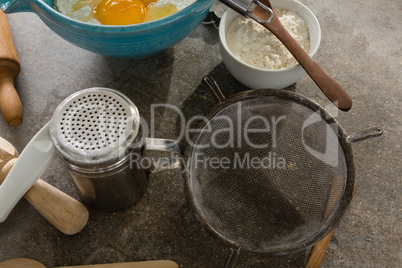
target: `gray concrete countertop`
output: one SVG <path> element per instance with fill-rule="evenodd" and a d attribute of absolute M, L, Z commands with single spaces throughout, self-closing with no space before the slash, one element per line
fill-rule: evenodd
<path fill-rule="evenodd" d="M 316 15 L 322 27 L 322 42 L 315 59 L 329 73 L 350 93 L 354 101 L 353 107 L 348 113 L 340 112 L 336 118 L 349 135 L 377 125 L 385 131 L 381 137 L 353 144 L 356 172 L 357 193 L 336 231 L 321 267 L 402 267 L 401 188 L 401 94 L 402 30 L 400 22 L 402 2 L 398 0 L 344 0 L 334 1 L 302 0 Z M 125 60 L 108 58 L 85 51 L 66 42 L 46 27 L 38 17 L 30 12 L 7 15 L 21 63 L 22 70 L 15 83 L 24 107 L 24 123 L 12 129 L 0 117 L 0 136 L 8 140 L 21 152 L 32 137 L 49 120 L 58 104 L 69 95 L 81 89 L 98 86 L 113 88 L 129 96 L 138 107 L 141 115 L 149 122 L 151 115 L 151 104 L 165 103 L 179 107 L 186 116 L 203 114 L 216 103 L 201 81 L 204 75 L 213 75 L 227 96 L 247 89 L 230 75 L 221 59 L 218 44 L 218 31 L 212 25 L 201 25 L 184 40 L 163 54 L 145 60 Z M 0 261 L 22 257 L 36 259 L 48 267 L 164 259 L 174 260 L 182 267 L 221 267 L 229 250 L 204 231 L 187 205 L 183 191 L 183 182 L 179 171 L 168 171 L 151 175 L 148 190 L 140 202 L 126 211 L 109 213 L 89 208 L 90 217 L 87 226 L 78 234 L 71 236 L 60 233 L 24 199 L 19 202 L 6 221 L 0 224 Z M 305 264 L 309 251 L 288 256 L 266 257 L 240 254 L 237 267 L 301 267 Z M 158 109 L 155 114 L 155 137 L 175 138 L 179 132 L 179 116 L 168 109 Z M 76 189 L 60 160 L 56 160 L 43 176 L 44 180 L 77 199 Z M 301 80 L 289 88 L 325 106 L 330 103 L 306 74 Z"/>

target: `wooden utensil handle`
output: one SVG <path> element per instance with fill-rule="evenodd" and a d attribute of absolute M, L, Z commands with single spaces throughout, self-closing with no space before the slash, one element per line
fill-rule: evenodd
<path fill-rule="evenodd" d="M 85 206 L 73 198 L 58 189 L 39 179 L 28 191 L 24 196 L 47 220 L 59 230 L 65 234 L 70 235 L 76 234 L 84 228 L 89 218 L 89 213 Z M 16 157 L 7 162 L 1 170 L 0 175 L 0 182 L 6 177 L 17 159 Z"/>
<path fill-rule="evenodd" d="M 22 105 L 19 97 L 14 86 L 14 77 L 9 69 L 5 67 L 0 67 L 0 108 L 3 116 L 8 125 L 13 126 L 17 126 L 21 124 L 23 119 L 23 114 Z"/>
<path fill-rule="evenodd" d="M 6 140 L 4 138 L 0 137 L 0 171 L 6 163 L 10 160 L 19 156 L 18 152 L 13 145 Z M 1 182 L 1 176 L 0 178 L 0 184 Z"/>
<path fill-rule="evenodd" d="M 0 109 L 7 123 L 11 126 L 18 126 L 22 121 L 23 115 L 21 102 L 15 89 L 14 84 L 14 80 L 20 72 L 20 65 L 17 53 L 14 44 L 11 32 L 8 23 L 6 15 L 0 10 Z"/>
<path fill-rule="evenodd" d="M 336 228 L 334 228 L 331 232 L 316 244 L 313 248 L 305 268 L 318 268 L 320 267 L 328 247 Z"/>
<path fill-rule="evenodd" d="M 326 252 L 331 240 L 336 228 L 335 228 L 314 246 L 310 254 L 310 256 L 306 265 L 305 268 L 320 268 L 322 262 L 324 258 Z M 352 199 L 358 187 L 354 186 L 352 197 Z"/>
<path fill-rule="evenodd" d="M 332 77 L 313 60 L 307 53 L 287 31 L 283 32 L 285 33 L 280 32 L 282 35 L 277 38 L 285 41 L 288 45 L 288 49 L 317 85 L 324 93 L 330 101 L 334 102 L 341 110 L 348 111 L 352 106 L 352 100 L 348 93 L 342 88 L 336 80 Z"/>
<path fill-rule="evenodd" d="M 20 64 L 18 56 L 13 40 L 10 28 L 8 22 L 7 17 L 1 9 L 0 12 L 0 67 L 5 67 L 9 68 L 12 72 L 14 78 L 19 74 L 20 70 Z"/>
<path fill-rule="evenodd" d="M 328 98 L 332 102 L 340 109 L 347 112 L 352 106 L 352 99 L 344 89 L 326 72 L 319 66 L 286 30 L 279 20 L 276 13 L 272 21 L 268 23 L 260 23 L 278 38 L 294 57 Z M 253 15 L 263 20 L 268 19 L 270 15 L 269 13 L 259 6 L 258 6 L 253 10 Z M 269 0 L 260 0 L 263 4 L 272 9 L 272 6 Z"/>
<path fill-rule="evenodd" d="M 340 109 L 344 111 L 348 111 L 352 106 L 352 100 L 348 93 L 341 87 L 337 81 L 333 78 L 313 60 L 301 46 L 297 42 L 284 28 L 277 17 L 273 21 L 268 24 L 263 24 L 267 28 L 275 28 L 274 35 L 284 44 L 294 57 L 305 70 L 309 75 L 312 79 L 328 98 L 332 102 Z"/>
<path fill-rule="evenodd" d="M 24 267 L 25 268 L 46 268 L 44 265 L 37 261 L 32 259 L 24 258 L 17 258 L 13 259 L 10 259 L 0 263 L 0 268 L 20 268 Z"/>
<path fill-rule="evenodd" d="M 178 268 L 178 264 L 172 261 L 168 260 L 156 260 L 154 261 L 135 262 L 119 263 L 105 264 L 93 265 L 71 266 L 57 267 L 60 268 L 75 268 L 73 267 L 80 268 Z M 19 258 L 15 259 L 11 259 L 0 263 L 0 268 L 19 268 L 23 267 L 32 268 L 46 268 L 44 265 L 37 261 L 31 259 L 23 258 Z"/>
<path fill-rule="evenodd" d="M 57 267 L 60 268 L 178 268 L 178 264 L 172 261 L 168 260 L 155 260 L 155 261 L 133 262 L 120 263 L 102 264 L 89 265 L 73 266 L 69 266 Z"/>

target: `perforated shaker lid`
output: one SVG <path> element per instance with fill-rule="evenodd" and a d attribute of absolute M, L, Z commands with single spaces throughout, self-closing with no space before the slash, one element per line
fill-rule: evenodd
<path fill-rule="evenodd" d="M 138 109 L 131 100 L 121 93 L 115 90 L 97 87 L 82 90 L 75 93 L 66 98 L 57 108 L 52 117 L 50 125 L 50 136 L 57 151 L 64 159 L 73 164 L 89 166 L 92 165 L 97 166 L 115 161 L 126 155 L 128 150 L 138 134 L 140 119 Z"/>

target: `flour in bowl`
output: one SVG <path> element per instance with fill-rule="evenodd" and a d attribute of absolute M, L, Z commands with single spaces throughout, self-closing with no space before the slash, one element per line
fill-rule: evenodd
<path fill-rule="evenodd" d="M 227 45 L 233 54 L 242 61 L 253 66 L 265 69 L 278 69 L 287 68 L 296 65 L 297 62 L 292 55 L 282 43 L 267 29 L 252 19 L 241 16 L 235 18 L 229 27 L 227 35 Z M 280 21 L 293 38 L 297 41 L 307 53 L 310 48 L 309 34 L 308 29 L 303 19 L 297 14 L 290 10 L 273 9 Z"/>

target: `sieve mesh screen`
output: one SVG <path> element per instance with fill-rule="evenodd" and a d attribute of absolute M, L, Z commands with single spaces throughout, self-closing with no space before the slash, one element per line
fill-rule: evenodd
<path fill-rule="evenodd" d="M 276 96 L 254 96 L 228 105 L 213 116 L 203 128 L 195 141 L 188 163 L 188 185 L 196 211 L 201 219 L 216 232 L 228 240 L 238 244 L 243 248 L 252 251 L 274 251 L 289 245 L 300 244 L 318 233 L 333 214 L 343 196 L 347 175 L 346 161 L 336 132 L 337 128 L 329 124 L 317 113 L 306 106 L 289 99 Z"/>

